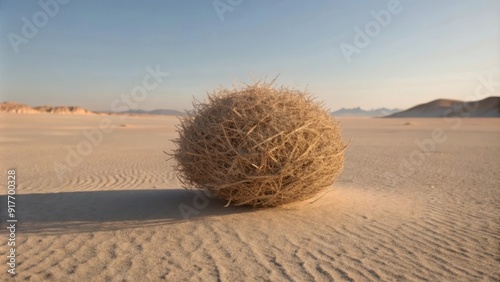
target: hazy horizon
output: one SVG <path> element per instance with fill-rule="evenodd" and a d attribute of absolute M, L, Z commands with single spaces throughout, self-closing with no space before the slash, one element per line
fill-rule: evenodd
<path fill-rule="evenodd" d="M 380 110 L 384 109 L 393 111 L 395 110 L 400 111 L 404 111 L 417 106 L 439 100 L 444 100 L 440 98 L 441 99 L 437 99 L 416 104 L 408 108 L 391 108 L 383 106 L 378 108 L 365 108 L 357 106 L 355 107 L 350 107 L 330 108 L 330 112 L 335 112 L 343 110 L 355 110 L 359 109 L 366 112 Z M 82 107 L 81 105 L 51 105 L 47 104 L 33 105 L 22 103 L 30 107 L 41 107 L 45 106 L 54 107 L 81 107 L 91 111 L 98 112 L 117 112 L 110 110 L 96 110 L 89 108 Z M 169 110 L 183 112 L 188 109 L 161 108 L 145 109 L 138 107 L 130 110 L 148 111 L 161 110 Z M 0 101 L 0 103 L 6 102 L 15 103 L 20 103 L 17 101 Z M 488 96 L 484 99 L 495 97 L 496 96 Z M 461 101 L 464 102 L 475 102 L 471 100 L 472 101 Z M 443 99 L 446 100 L 448 99 Z"/>
<path fill-rule="evenodd" d="M 333 110 L 360 107 L 367 110 L 385 107 L 404 109 L 436 99 L 480 100 L 488 96 L 498 95 L 498 91 L 472 99 L 481 80 L 498 81 L 500 38 L 500 2 L 492 0 L 470 1 L 443 1 L 428 3 L 413 1 L 374 1 L 356 4 L 337 1 L 320 1 L 312 3 L 297 1 L 275 1 L 271 3 L 259 3 L 248 1 L 201 1 L 197 3 L 151 1 L 143 4 L 131 1 L 91 2 L 43 0 L 26 2 L 4 1 L 0 4 L 0 29 L 3 35 L 0 47 L 1 100 L 20 102 L 31 106 L 50 105 L 80 106 L 95 111 L 111 111 L 114 100 L 123 100 L 122 95 L 128 95 L 146 80 L 150 86 L 142 99 L 132 104 L 143 110 L 166 109 L 182 110 L 191 108 L 192 98 L 205 99 L 207 93 L 221 85 L 228 87 L 237 82 L 252 82 L 251 74 L 258 79 L 267 76 L 269 80 L 279 75 L 277 84 L 306 89 Z M 156 72 L 158 80 L 146 77 Z"/>

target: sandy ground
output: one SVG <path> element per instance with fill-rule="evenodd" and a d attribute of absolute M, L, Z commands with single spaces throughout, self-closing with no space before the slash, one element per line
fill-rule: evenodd
<path fill-rule="evenodd" d="M 171 169 L 172 162 L 162 151 L 170 151 L 174 146 L 169 140 L 175 137 L 176 117 L 113 117 L 111 121 L 115 127 L 111 133 L 96 133 L 106 116 L 30 114 L 0 114 L 0 135 L 1 223 L 0 254 L 2 258 L 0 279 L 8 278 L 23 281 L 271 281 L 500 281 L 500 119 L 390 119 L 342 118 L 344 137 L 353 141 L 347 153 L 345 170 L 333 188 L 317 200 L 275 209 L 224 208 L 224 202 L 183 190 Z M 15 167 L 17 176 L 16 217 L 16 277 L 7 274 L 8 239 L 7 224 L 7 171 Z M 82 154 L 76 153 L 77 146 Z"/>

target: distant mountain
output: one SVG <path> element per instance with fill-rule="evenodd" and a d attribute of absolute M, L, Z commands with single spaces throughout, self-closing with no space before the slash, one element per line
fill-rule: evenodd
<path fill-rule="evenodd" d="M 130 110 L 122 112 L 119 113 L 122 114 L 129 114 L 148 115 L 183 115 L 184 113 L 180 111 L 169 109 L 158 109 L 150 111 L 143 110 L 137 109 L 139 110 Z"/>
<path fill-rule="evenodd" d="M 466 102 L 457 100 L 441 99 L 436 100 L 423 104 L 418 105 L 407 110 L 386 116 L 390 118 L 411 117 L 420 117 L 424 118 L 437 117 L 454 117 L 458 116 L 467 117 L 500 117 L 500 97 L 489 97 L 480 101 L 470 102 Z"/>
<path fill-rule="evenodd" d="M 332 113 L 332 115 L 337 116 L 357 116 L 376 117 L 380 117 L 389 115 L 400 111 L 400 109 L 391 109 L 383 108 L 368 110 L 364 110 L 359 107 L 355 107 L 357 108 L 343 108 Z"/>

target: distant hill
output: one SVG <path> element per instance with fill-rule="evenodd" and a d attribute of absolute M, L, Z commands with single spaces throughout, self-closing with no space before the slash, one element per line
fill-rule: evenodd
<path fill-rule="evenodd" d="M 391 109 L 383 108 L 368 110 L 364 110 L 359 107 L 355 108 L 343 108 L 332 113 L 332 115 L 337 116 L 357 116 L 376 117 L 380 117 L 389 115 L 400 111 L 400 109 Z"/>
<path fill-rule="evenodd" d="M 9 101 L 0 103 L 0 112 L 18 113 L 29 114 L 43 113 L 58 114 L 116 114 L 139 115 L 184 115 L 180 111 L 168 109 L 158 109 L 150 111 L 140 110 L 131 110 L 123 112 L 118 113 L 114 112 L 95 112 L 88 110 L 84 108 L 73 106 L 41 106 L 31 107 L 27 105 Z"/>
<path fill-rule="evenodd" d="M 466 102 L 457 100 L 441 99 L 436 100 L 423 104 L 418 105 L 407 110 L 403 111 L 387 116 L 389 118 L 416 117 L 428 118 L 433 117 L 452 117 L 456 116 L 471 117 L 500 117 L 500 97 L 491 97 L 475 102 Z"/>
<path fill-rule="evenodd" d="M 58 106 L 54 107 L 50 106 L 38 106 L 32 108 L 41 112 L 56 114 L 95 114 L 91 111 L 80 107 L 72 106 Z"/>
<path fill-rule="evenodd" d="M 59 106 L 55 107 L 49 106 L 45 106 L 31 107 L 24 104 L 12 102 L 7 102 L 0 103 L 0 111 L 4 112 L 15 113 L 33 114 L 38 113 L 64 114 L 94 114 L 93 112 L 86 109 L 80 107 L 70 106 Z"/>
<path fill-rule="evenodd" d="M 7 101 L 5 102 L 0 103 L 0 110 L 1 112 L 18 113 L 40 113 L 39 111 L 32 108 L 26 105 L 18 103 L 10 102 Z"/>

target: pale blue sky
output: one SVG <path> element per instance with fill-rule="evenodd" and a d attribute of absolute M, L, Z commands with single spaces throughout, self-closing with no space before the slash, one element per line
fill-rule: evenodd
<path fill-rule="evenodd" d="M 399 14 L 392 14 L 390 22 L 379 30 L 348 62 L 340 47 L 342 42 L 353 45 L 357 27 L 363 31 L 374 19 L 371 11 L 387 10 L 389 1 L 256 1 L 244 0 L 219 16 L 212 1 L 91 1 L 71 0 L 66 4 L 58 4 L 58 9 L 31 39 L 23 36 L 23 16 L 32 24 L 34 14 L 43 22 L 43 9 L 38 1 L 0 0 L 0 73 L 0 100 L 16 101 L 32 105 L 78 105 L 94 110 L 110 110 L 112 101 L 141 84 L 147 67 L 159 65 L 161 70 L 171 74 L 156 88 L 148 92 L 146 99 L 138 104 L 141 109 L 165 108 L 189 109 L 193 97 L 203 100 L 207 92 L 221 85 L 229 86 L 238 81 L 251 82 L 250 73 L 258 78 L 280 74 L 278 84 L 305 87 L 333 110 L 343 107 L 377 108 L 382 106 L 404 108 L 439 98 L 465 99 L 473 94 L 479 77 L 500 65 L 500 0 L 452 1 L 418 1 L 400 0 Z M 26 42 L 11 44 L 13 34 L 25 38 Z M 216 0 L 220 3 L 239 3 L 235 0 Z M 58 3 L 53 0 L 41 0 L 42 3 Z"/>

